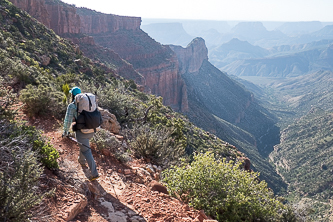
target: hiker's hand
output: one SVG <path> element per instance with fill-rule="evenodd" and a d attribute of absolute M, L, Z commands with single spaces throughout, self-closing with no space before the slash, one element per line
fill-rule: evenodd
<path fill-rule="evenodd" d="M 64 137 L 68 137 L 69 136 L 69 132 L 65 132 L 65 130 L 62 135 L 62 139 Z"/>

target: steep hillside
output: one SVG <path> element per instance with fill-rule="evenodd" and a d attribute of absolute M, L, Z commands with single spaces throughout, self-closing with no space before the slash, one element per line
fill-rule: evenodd
<path fill-rule="evenodd" d="M 63 34 L 62 36 L 66 38 L 66 39 L 70 39 L 73 43 L 78 45 L 79 49 L 83 54 L 91 59 L 95 62 L 103 65 L 115 71 L 115 73 L 124 78 L 134 80 L 136 84 L 137 84 L 144 88 L 146 85 L 145 77 L 134 69 L 133 65 L 129 63 L 112 50 L 101 46 L 97 45 L 92 37 L 82 34 Z"/>
<path fill-rule="evenodd" d="M 311 199 L 311 204 L 316 210 L 316 221 L 327 221 L 323 218 L 328 218 L 330 207 L 330 202 L 332 195 L 333 178 L 332 173 L 333 166 L 332 162 L 333 148 L 332 150 L 333 140 L 332 133 L 333 117 L 332 113 L 325 113 L 325 111 L 319 108 L 313 107 L 308 114 L 299 119 L 282 131 L 280 144 L 276 146 L 270 156 L 270 158 L 275 165 L 279 173 L 288 185 L 288 197 L 294 201 L 299 201 L 307 199 Z"/>
<path fill-rule="evenodd" d="M 82 51 L 87 56 L 88 56 L 95 61 L 101 63 L 111 69 L 114 73 L 129 79 L 135 80 L 137 84 L 145 85 L 144 77 L 136 71 L 134 69 L 130 64 L 122 59 L 114 51 L 105 49 L 96 45 L 94 39 L 88 35 L 81 34 L 80 27 L 81 22 L 80 18 L 77 14 L 75 8 L 60 1 L 52 1 L 44 0 L 30 1 L 32 0 L 21 1 L 11 0 L 13 4 L 26 11 L 47 27 L 51 29 L 58 34 L 71 40 L 81 47 L 76 49 Z"/>
<path fill-rule="evenodd" d="M 184 83 L 178 74 L 178 66 L 176 57 L 169 48 L 158 43 L 140 29 L 141 18 L 135 17 L 120 16 L 109 14 L 105 14 L 84 8 L 78 8 L 64 3 L 59 0 L 20 1 L 12 0 L 12 2 L 28 12 L 42 23 L 64 37 L 74 37 L 74 40 L 81 45 L 83 49 L 87 49 L 87 44 L 85 39 L 78 39 L 78 34 L 87 34 L 94 37 L 94 42 L 115 52 L 122 58 L 126 60 L 132 64 L 136 72 L 139 72 L 145 79 L 140 78 L 140 75 L 134 73 L 134 71 L 130 71 L 133 75 L 126 74 L 126 76 L 138 81 L 139 84 L 144 84 L 147 92 L 164 97 L 164 104 L 169 105 L 176 110 L 186 110 L 187 104 L 187 100 L 182 96 L 186 90 Z M 110 56 L 105 56 L 105 52 L 98 58 L 95 57 L 101 49 L 98 49 L 93 52 L 89 49 L 87 56 L 91 56 L 92 59 L 97 59 L 106 64 L 110 58 L 116 58 L 113 64 L 118 64 L 119 59 L 111 52 L 109 52 Z M 129 64 L 123 64 L 117 70 L 130 70 Z M 91 44 L 88 48 L 92 49 Z"/>
<path fill-rule="evenodd" d="M 250 157 L 256 170 L 260 171 L 262 178 L 268 181 L 269 185 L 277 191 L 281 189 L 284 185 L 282 181 L 265 159 L 272 150 L 274 145 L 279 141 L 278 134 L 278 128 L 274 126 L 276 120 L 271 114 L 257 103 L 250 92 L 246 91 L 242 86 L 212 65 L 202 53 L 207 51 L 204 40 L 200 38 L 196 38 L 185 48 L 178 46 L 170 46 L 176 53 L 181 65 L 180 69 L 183 77 L 186 83 L 189 105 L 189 111 L 184 113 L 189 117 L 189 119 L 203 128 L 212 132 L 221 138 L 239 147 L 239 149 Z M 263 142 L 267 137 L 270 137 L 270 143 Z"/>
<path fill-rule="evenodd" d="M 151 93 L 164 97 L 164 104 L 170 106 L 176 110 L 185 110 L 187 105 L 186 102 L 186 98 L 183 98 L 183 91 L 187 91 L 181 78 L 178 74 L 178 65 L 176 57 L 170 48 L 162 45 L 154 40 L 140 29 L 141 20 L 139 17 L 134 21 L 140 21 L 139 23 L 135 23 L 127 22 L 127 17 L 122 16 L 108 15 L 100 13 L 88 9 L 80 8 L 76 10 L 82 20 L 82 32 L 92 36 L 97 44 L 113 50 L 124 59 L 133 65 L 134 69 L 144 76 L 146 86 L 149 87 Z M 113 21 L 116 25 L 110 26 L 108 21 Z M 93 27 L 95 28 L 85 28 L 85 26 Z M 96 27 L 93 25 L 97 23 Z"/>

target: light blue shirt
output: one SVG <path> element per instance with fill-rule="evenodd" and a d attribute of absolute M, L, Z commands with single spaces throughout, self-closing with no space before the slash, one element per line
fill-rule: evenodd
<path fill-rule="evenodd" d="M 71 127 L 71 125 L 73 121 L 73 120 L 77 118 L 77 108 L 75 104 L 74 103 L 70 103 L 67 108 L 67 109 L 64 121 L 64 132 L 67 133 L 68 133 Z"/>

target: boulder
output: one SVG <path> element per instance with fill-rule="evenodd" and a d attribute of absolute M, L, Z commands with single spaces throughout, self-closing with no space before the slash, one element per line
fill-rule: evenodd
<path fill-rule="evenodd" d="M 41 64 L 44 66 L 48 66 L 50 64 L 51 58 L 45 55 L 41 56 Z"/>
<path fill-rule="evenodd" d="M 102 128 L 111 132 L 115 134 L 119 134 L 120 128 L 121 128 L 119 123 L 116 118 L 116 116 L 108 111 L 107 109 L 103 109 L 99 107 L 100 108 L 98 108 L 101 113 L 102 117 L 102 121 L 101 128 Z"/>
<path fill-rule="evenodd" d="M 76 199 L 72 201 L 69 201 L 68 204 L 63 212 L 63 218 L 65 221 L 69 221 L 76 217 L 83 209 L 87 206 L 88 202 L 87 198 L 84 195 L 80 194 L 77 197 L 76 195 Z"/>
<path fill-rule="evenodd" d="M 148 186 L 150 186 L 152 191 L 157 191 L 161 193 L 168 194 L 170 193 L 168 192 L 166 187 L 158 182 L 154 180 L 152 181 L 151 181 L 150 185 Z"/>

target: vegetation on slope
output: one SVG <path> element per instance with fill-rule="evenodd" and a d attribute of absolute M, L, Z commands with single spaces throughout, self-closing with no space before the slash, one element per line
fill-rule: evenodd
<path fill-rule="evenodd" d="M 330 206 L 332 174 L 330 168 L 331 131 L 332 93 L 332 72 L 328 71 L 320 71 L 301 77 L 287 79 L 281 82 L 277 82 L 263 89 L 266 94 L 262 94 L 262 104 L 278 116 L 279 119 L 278 124 L 281 128 L 281 135 L 280 144 L 275 146 L 274 150 L 270 156 L 271 162 L 275 164 L 276 169 L 288 186 L 287 198 L 290 202 L 300 205 L 308 205 L 316 212 L 311 216 L 314 221 L 327 219 Z"/>
<path fill-rule="evenodd" d="M 312 204 L 317 216 L 322 219 L 327 217 L 330 209 L 330 200 L 332 196 L 332 184 L 333 178 L 332 173 L 333 165 L 332 161 L 333 151 L 332 147 L 333 143 L 332 129 L 333 123 L 332 113 L 327 113 L 323 110 L 318 108 L 313 108 L 309 113 L 290 125 L 282 132 L 280 144 L 276 146 L 270 157 L 276 166 L 277 170 L 288 184 L 288 195 L 291 201 L 299 201 L 302 199 L 312 199 Z"/>
<path fill-rule="evenodd" d="M 291 213 L 291 209 L 285 206 L 278 200 L 274 197 L 274 193 L 268 189 L 266 182 L 258 182 L 258 173 L 242 171 L 239 170 L 240 165 L 224 159 L 214 157 L 212 153 L 207 152 L 206 154 L 200 154 L 195 156 L 193 161 L 189 167 L 186 163 L 182 166 L 173 168 L 164 172 L 164 180 L 167 184 L 169 189 L 173 195 L 181 197 L 183 201 L 188 202 L 197 209 L 204 209 L 206 213 L 221 221 L 295 221 L 296 217 Z"/>
<path fill-rule="evenodd" d="M 29 15 L 19 10 L 6 0 L 1 0 L 1 14 L 0 45 L 1 67 L 0 74 L 3 79 L 3 86 L 7 87 L 20 94 L 20 98 L 24 103 L 24 111 L 31 116 L 51 116 L 62 119 L 68 100 L 63 90 L 67 91 L 71 86 L 78 85 L 85 91 L 92 91 L 97 94 L 100 106 L 108 109 L 116 115 L 131 146 L 125 152 L 131 152 L 139 157 L 146 157 L 164 167 L 173 166 L 180 163 L 180 157 L 187 158 L 187 162 L 191 162 L 195 152 L 204 152 L 211 151 L 216 155 L 236 161 L 238 157 L 244 156 L 235 147 L 196 127 L 183 116 L 162 105 L 162 98 L 144 94 L 138 91 L 132 81 L 117 79 L 112 72 L 105 72 L 103 68 L 86 58 L 68 41 L 60 38 L 52 31 L 31 19 Z M 38 181 L 42 169 L 39 164 L 43 163 L 50 168 L 56 167 L 57 152 L 40 136 L 40 132 L 24 124 L 20 125 L 15 123 L 9 124 L 1 129 L 1 153 L 4 148 L 7 160 L 2 162 L 9 167 L 0 169 L 2 198 L 8 198 L 1 201 L 0 209 L 2 220 L 22 221 L 28 218 L 28 214 L 22 214 L 41 200 L 43 194 L 34 189 Z M 10 112 L 7 94 L 1 94 L 5 102 L 1 102 L 1 115 L 8 120 Z M 241 176 L 245 173 L 236 164 L 232 170 Z M 217 191 L 224 188 L 219 186 L 213 188 Z M 261 207 L 268 206 L 266 202 L 261 202 Z M 264 183 L 258 183 L 260 187 L 265 187 Z M 18 155 L 22 149 L 26 151 Z M 265 188 L 261 192 L 269 192 Z M 35 155 L 39 158 L 31 158 Z M 5 161 L 11 161 L 9 165 Z M 15 215 L 9 213 L 15 211 Z"/>

